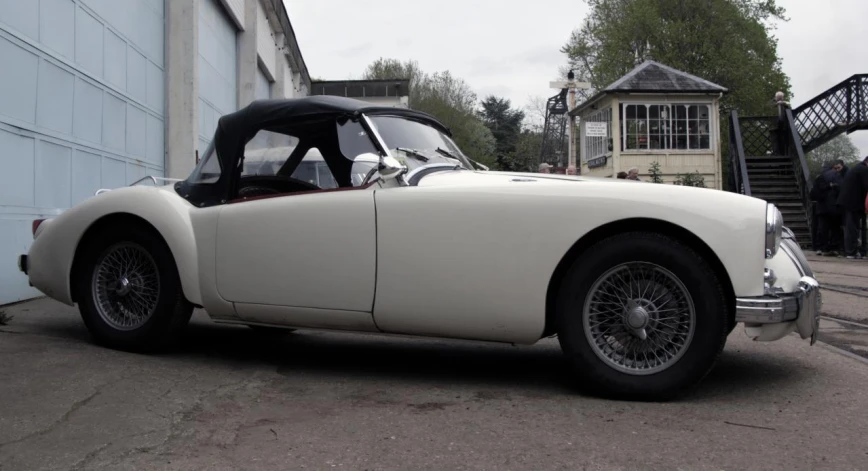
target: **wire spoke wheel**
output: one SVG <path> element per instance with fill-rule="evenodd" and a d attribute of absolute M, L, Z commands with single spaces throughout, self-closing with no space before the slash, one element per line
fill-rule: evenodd
<path fill-rule="evenodd" d="M 143 326 L 155 313 L 160 296 L 160 277 L 157 264 L 149 252 L 139 244 L 128 242 L 123 242 L 110 247 L 96 262 L 91 283 L 94 303 L 100 317 L 112 328 L 123 331 L 131 331 Z"/>
<path fill-rule="evenodd" d="M 645 262 L 629 262 L 617 266 L 607 271 L 594 282 L 586 298 L 582 314 L 585 334 L 594 353 L 609 366 L 621 372 L 633 375 L 648 375 L 660 372 L 675 364 L 686 352 L 693 339 L 696 321 L 696 312 L 693 301 L 687 288 L 674 274 L 657 264 Z"/>

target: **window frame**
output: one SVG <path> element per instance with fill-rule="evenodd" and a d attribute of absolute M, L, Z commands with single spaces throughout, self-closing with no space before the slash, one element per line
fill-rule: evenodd
<path fill-rule="evenodd" d="M 619 113 L 621 134 L 620 139 L 620 153 L 640 154 L 653 153 L 671 153 L 704 154 L 716 152 L 718 143 L 713 131 L 716 127 L 713 118 L 713 104 L 693 101 L 676 102 L 662 101 L 657 102 L 632 100 L 619 102 Z M 652 107 L 668 107 L 668 117 L 666 121 L 669 129 L 664 133 L 651 134 Z M 644 118 L 637 118 L 627 119 L 629 106 L 645 106 Z M 628 136 L 644 136 L 646 140 L 644 148 L 636 147 L 628 148 Z M 644 133 L 628 133 L 628 127 L 629 121 L 638 121 L 644 119 Z M 677 123 L 681 120 L 677 119 L 679 106 L 683 111 L 687 127 L 684 134 L 678 132 Z M 664 137 L 669 147 L 651 148 L 651 137 L 655 136 Z M 707 112 L 707 126 L 704 133 L 700 131 L 702 121 L 699 117 L 703 106 Z M 696 133 L 690 133 L 690 107 L 696 107 L 696 115 L 692 119 L 696 124 Z M 703 137 L 708 141 L 707 147 L 691 147 L 691 138 L 695 138 L 701 146 Z M 687 148 L 677 148 L 677 141 L 679 137 L 687 137 Z"/>
<path fill-rule="evenodd" d="M 582 162 L 587 162 L 594 159 L 602 157 L 610 157 L 614 151 L 609 149 L 609 143 L 612 139 L 612 123 L 613 107 L 610 105 L 606 107 L 596 110 L 582 118 L 580 130 L 581 130 L 580 142 L 582 143 Z M 586 137 L 586 128 L 585 124 L 589 122 L 607 122 L 607 137 Z"/>

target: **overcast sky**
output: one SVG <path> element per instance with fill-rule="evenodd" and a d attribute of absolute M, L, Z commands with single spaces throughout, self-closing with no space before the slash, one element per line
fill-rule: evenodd
<path fill-rule="evenodd" d="M 447 70 L 468 82 L 481 98 L 489 94 L 506 96 L 517 106 L 526 106 L 530 97 L 548 97 L 556 92 L 547 87 L 566 58 L 559 50 L 569 38 L 571 31 L 580 25 L 588 7 L 582 0 L 439 0 L 435 2 L 412 0 L 284 0 L 311 76 L 329 80 L 359 78 L 368 64 L 380 57 L 417 60 L 422 69 L 428 72 Z M 868 0 L 802 0 L 777 0 L 787 11 L 789 23 L 778 23 L 775 34 L 779 39 L 779 53 L 793 86 L 793 108 L 855 73 L 868 73 L 868 26 Z M 868 130 L 850 134 L 862 155 L 868 155 Z"/>

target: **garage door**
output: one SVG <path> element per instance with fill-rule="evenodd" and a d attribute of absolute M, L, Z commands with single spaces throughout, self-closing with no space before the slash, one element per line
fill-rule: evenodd
<path fill-rule="evenodd" d="M 0 172 L 0 305 L 38 295 L 16 269 L 16 255 L 29 249 L 31 220 L 54 215 L 94 194 L 97 189 L 123 186 L 149 174 L 161 176 L 164 168 L 164 0 L 0 0 Z"/>
<path fill-rule="evenodd" d="M 198 45 L 199 49 L 199 150 L 200 156 L 213 137 L 218 118 L 237 109 L 237 79 L 236 75 L 237 51 L 237 29 L 219 0 L 201 0 L 199 11 L 200 16 Z"/>

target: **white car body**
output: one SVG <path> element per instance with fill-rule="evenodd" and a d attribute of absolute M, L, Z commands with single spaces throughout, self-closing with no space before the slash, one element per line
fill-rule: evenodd
<path fill-rule="evenodd" d="M 293 196 L 198 209 L 176 194 L 171 187 L 131 186 L 96 196 L 41 225 L 28 256 L 31 285 L 58 301 L 73 306 L 70 279 L 75 250 L 88 228 L 101 218 L 119 213 L 135 214 L 155 227 L 173 250 L 186 298 L 205 309 L 215 321 L 420 335 L 530 344 L 542 338 L 546 320 L 546 296 L 556 269 L 570 249 L 594 230 L 610 224 L 639 225 L 652 220 L 682 228 L 707 245 L 724 267 L 736 298 L 763 296 L 763 269 L 772 267 L 784 292 L 796 292 L 802 275 L 784 250 L 768 261 L 763 258 L 764 234 L 756 229 L 755 221 L 765 219 L 766 203 L 756 198 L 706 189 L 554 175 L 456 171 L 432 174 L 416 187 L 372 187 L 366 190 Z M 748 330 L 761 340 L 775 340 L 797 329 L 804 339 L 812 335 L 812 324 L 800 327 L 793 321 Z M 297 220 L 317 220 L 317 224 L 297 228 Z M 325 221 L 315 219 L 324 213 L 333 216 Z M 283 247 L 276 258 L 272 248 Z"/>
<path fill-rule="evenodd" d="M 715 190 L 608 179 L 441 168 L 408 185 L 397 185 L 388 172 L 400 168 L 387 153 L 367 163 L 381 162 L 379 183 L 340 191 L 315 191 L 212 205 L 192 204 L 176 186 L 134 186 L 103 192 L 39 225 L 29 252 L 20 262 L 32 285 L 61 304 L 77 304 L 74 282 L 82 244 L 96 230 L 109 230 L 102 223 L 122 215 L 145 222 L 165 241 L 174 260 L 184 297 L 190 304 L 202 307 L 215 322 L 281 327 L 322 329 L 530 344 L 557 333 L 553 321 L 556 293 L 567 265 L 590 244 L 606 236 L 632 230 L 660 231 L 682 240 L 705 259 L 720 278 L 731 323 L 743 322 L 750 338 L 770 342 L 796 331 L 803 339 L 816 339 L 818 304 L 815 282 L 799 247 L 785 236 L 780 249 L 768 258 L 771 207 L 763 200 Z M 399 178 L 410 179 L 422 167 Z M 458 161 L 449 157 L 441 167 Z"/>

